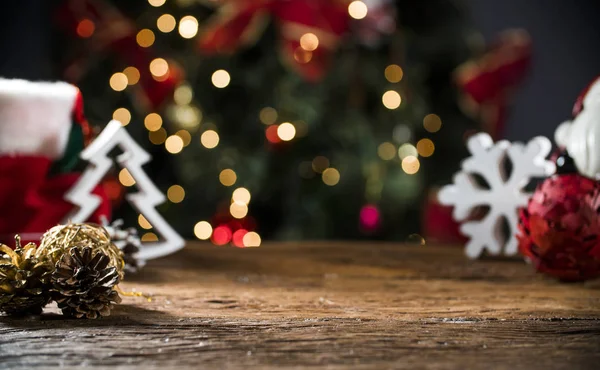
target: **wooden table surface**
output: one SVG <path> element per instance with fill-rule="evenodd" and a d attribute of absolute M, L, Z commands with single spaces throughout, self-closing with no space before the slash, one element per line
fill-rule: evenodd
<path fill-rule="evenodd" d="M 150 301 L 140 297 L 126 297 L 111 317 L 98 320 L 69 320 L 55 314 L 58 310 L 49 308 L 42 317 L 21 319 L 0 317 L 0 368 L 38 368 L 187 369 L 286 368 L 445 369 L 600 369 L 600 283 L 564 284 L 536 274 L 524 262 L 501 260 L 467 261 L 460 248 L 372 243 L 334 243 L 268 243 L 259 248 L 241 249 L 192 243 L 183 251 L 166 258 L 150 262 L 139 275 L 130 277 L 122 286 L 125 291 L 134 289 L 153 295 Z"/>

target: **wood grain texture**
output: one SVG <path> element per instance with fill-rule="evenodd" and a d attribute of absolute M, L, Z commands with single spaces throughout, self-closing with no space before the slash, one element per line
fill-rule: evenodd
<path fill-rule="evenodd" d="M 151 301 L 138 297 L 126 297 L 110 318 L 92 321 L 63 319 L 52 307 L 41 317 L 19 319 L 0 317 L 0 368 L 21 369 L 47 368 L 182 369 L 294 368 L 435 369 L 600 369 L 600 283 L 563 284 L 536 274 L 524 262 L 501 260 L 467 261 L 459 248 L 408 245 L 340 242 L 302 244 L 273 243 L 254 249 L 240 249 L 193 243 L 176 255 L 149 263 L 141 273 L 122 284 L 124 291 L 135 289 L 152 295 Z"/>

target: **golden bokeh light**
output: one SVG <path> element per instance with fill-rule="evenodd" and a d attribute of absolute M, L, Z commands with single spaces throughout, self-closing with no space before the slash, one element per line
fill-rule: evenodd
<path fill-rule="evenodd" d="M 148 2 L 151 6 L 155 7 L 159 7 L 165 4 L 166 0 L 148 0 Z"/>
<path fill-rule="evenodd" d="M 168 72 L 169 70 L 169 66 L 166 60 L 162 58 L 157 58 L 153 60 L 152 60 L 149 67 L 150 71 L 153 76 L 160 77 L 165 76 Z"/>
<path fill-rule="evenodd" d="M 181 138 L 183 142 L 183 146 L 186 147 L 191 143 L 191 134 L 186 130 L 180 130 L 175 133 L 175 134 Z"/>
<path fill-rule="evenodd" d="M 440 130 L 442 125 L 442 122 L 439 116 L 435 114 L 429 114 L 424 117 L 423 121 L 423 125 L 426 131 L 431 132 L 429 133 L 434 133 Z"/>
<path fill-rule="evenodd" d="M 126 168 L 122 168 L 124 169 L 121 169 L 118 175 L 119 182 L 124 186 L 127 187 L 133 186 L 137 183 L 130 173 Z"/>
<path fill-rule="evenodd" d="M 112 89 L 116 91 L 124 91 L 128 84 L 128 80 L 126 75 L 123 73 L 117 72 L 119 73 L 114 73 L 111 77 L 109 81 L 109 84 Z"/>
<path fill-rule="evenodd" d="M 224 88 L 228 86 L 230 82 L 231 78 L 229 73 L 225 70 L 221 69 L 216 71 L 212 74 L 211 80 L 214 86 L 218 88 Z"/>
<path fill-rule="evenodd" d="M 313 51 L 317 49 L 319 44 L 319 40 L 317 36 L 315 34 L 311 33 L 306 33 L 300 37 L 300 45 L 304 50 L 309 51 Z"/>
<path fill-rule="evenodd" d="M 165 129 L 164 128 L 160 128 L 159 130 L 151 132 L 149 132 L 149 140 L 152 144 L 157 145 L 161 145 L 166 141 L 167 137 L 167 133 Z"/>
<path fill-rule="evenodd" d="M 119 121 L 123 126 L 127 126 L 130 123 L 131 119 L 131 114 L 129 110 L 125 108 L 117 108 L 113 113 L 113 119 Z"/>
<path fill-rule="evenodd" d="M 201 144 L 208 149 L 212 149 L 216 147 L 219 143 L 220 138 L 217 132 L 213 130 L 208 130 L 201 134 Z"/>
<path fill-rule="evenodd" d="M 338 170 L 334 168 L 328 168 L 323 171 L 322 175 L 322 179 L 325 184 L 329 186 L 333 186 L 337 184 L 339 182 L 340 178 L 340 174 Z"/>
<path fill-rule="evenodd" d="M 405 143 L 399 147 L 398 152 L 400 159 L 404 159 L 409 156 L 413 156 L 416 157 L 418 156 L 418 152 L 417 148 L 413 145 L 409 143 Z"/>
<path fill-rule="evenodd" d="M 313 159 L 312 163 L 312 167 L 314 171 L 318 173 L 322 173 L 323 171 L 329 167 L 330 163 L 328 159 L 326 157 L 322 156 L 318 156 Z"/>
<path fill-rule="evenodd" d="M 165 147 L 168 152 L 172 154 L 176 154 L 181 152 L 183 148 L 184 147 L 182 138 L 176 135 L 170 135 L 165 141 Z"/>
<path fill-rule="evenodd" d="M 312 52 L 304 49 L 301 47 L 299 47 L 295 49 L 294 54 L 294 59 L 299 63 L 304 64 L 309 63 L 312 59 Z"/>
<path fill-rule="evenodd" d="M 176 20 L 172 15 L 168 14 L 162 14 L 157 20 L 157 27 L 161 32 L 166 33 L 172 32 L 175 29 L 176 25 Z"/>
<path fill-rule="evenodd" d="M 243 239 L 243 243 L 244 247 L 259 247 L 261 244 L 261 238 L 258 233 L 254 232 L 249 232 L 244 235 Z"/>
<path fill-rule="evenodd" d="M 379 157 L 384 160 L 391 160 L 395 158 L 396 154 L 396 148 L 394 144 L 388 142 L 384 142 L 378 146 L 378 151 L 377 149 L 378 155 Z"/>
<path fill-rule="evenodd" d="M 139 46 L 147 48 L 153 45 L 155 41 L 155 36 L 153 31 L 149 29 L 143 29 L 138 32 L 136 36 L 136 40 Z"/>
<path fill-rule="evenodd" d="M 384 73 L 387 80 L 392 83 L 396 83 L 401 81 L 403 77 L 403 72 L 402 68 L 398 65 L 394 64 L 387 66 Z"/>
<path fill-rule="evenodd" d="M 348 12 L 351 17 L 358 20 L 362 19 L 366 17 L 368 13 L 368 8 L 366 4 L 362 1 L 358 0 L 351 2 L 348 7 Z"/>
<path fill-rule="evenodd" d="M 167 193 L 167 197 L 170 202 L 175 203 L 180 203 L 184 200 L 185 196 L 185 191 L 182 186 L 178 185 L 173 185 L 168 188 Z"/>
<path fill-rule="evenodd" d="M 233 217 L 237 219 L 241 219 L 245 217 L 247 215 L 248 211 L 248 206 L 246 205 L 247 204 L 234 202 L 230 206 L 230 213 Z"/>
<path fill-rule="evenodd" d="M 418 141 L 416 147 L 419 155 L 423 157 L 429 157 L 433 154 L 435 150 L 435 146 L 432 140 L 428 139 L 429 138 L 425 138 Z"/>
<path fill-rule="evenodd" d="M 138 223 L 140 227 L 147 230 L 152 229 L 153 226 L 149 223 L 147 219 L 141 214 L 138 217 Z"/>
<path fill-rule="evenodd" d="M 199 221 L 194 227 L 194 235 L 200 240 L 207 240 L 211 237 L 213 229 L 210 223 L 206 221 Z"/>
<path fill-rule="evenodd" d="M 179 34 L 184 38 L 188 39 L 192 38 L 197 35 L 198 29 L 198 22 L 196 18 L 190 15 L 182 17 L 179 23 Z"/>
<path fill-rule="evenodd" d="M 249 203 L 251 199 L 251 195 L 248 189 L 241 187 L 235 190 L 232 195 L 232 200 L 237 203 L 247 204 Z"/>
<path fill-rule="evenodd" d="M 151 113 L 146 116 L 144 120 L 144 124 L 147 130 L 151 131 L 155 131 L 159 130 L 162 126 L 163 122 L 162 118 L 159 114 L 155 113 Z"/>
<path fill-rule="evenodd" d="M 237 180 L 237 176 L 235 172 L 233 170 L 229 169 L 225 169 L 220 172 L 219 176 L 219 180 L 222 185 L 226 186 L 230 186 L 234 185 Z"/>
<path fill-rule="evenodd" d="M 294 138 L 296 134 L 296 130 L 293 124 L 292 124 L 288 122 L 283 122 L 285 123 L 280 124 L 277 129 L 277 134 L 279 138 L 283 141 L 290 141 Z"/>
<path fill-rule="evenodd" d="M 413 155 L 405 157 L 402 161 L 402 168 L 404 172 L 410 175 L 417 173 L 420 167 L 420 163 L 418 158 L 414 156 L 411 156 Z"/>
<path fill-rule="evenodd" d="M 393 110 L 393 109 L 397 109 L 401 104 L 401 97 L 399 93 L 393 90 L 388 90 L 383 94 L 382 99 L 383 105 L 387 108 Z"/>
<path fill-rule="evenodd" d="M 140 240 L 143 242 L 154 242 L 159 240 L 158 236 L 155 234 L 151 232 L 149 232 L 144 234 L 143 234 Z"/>
<path fill-rule="evenodd" d="M 277 122 L 278 115 L 277 111 L 274 108 L 270 107 L 264 107 L 266 108 L 262 108 L 259 114 L 259 118 L 262 123 L 266 125 L 271 125 Z"/>
<path fill-rule="evenodd" d="M 193 91 L 189 84 L 182 84 L 177 87 L 174 92 L 174 101 L 179 105 L 186 105 L 191 103 L 193 98 Z"/>
<path fill-rule="evenodd" d="M 138 83 L 140 79 L 140 74 L 139 70 L 135 67 L 130 66 L 130 67 L 125 68 L 123 72 L 126 76 L 128 80 L 128 84 L 130 85 L 134 85 Z"/>

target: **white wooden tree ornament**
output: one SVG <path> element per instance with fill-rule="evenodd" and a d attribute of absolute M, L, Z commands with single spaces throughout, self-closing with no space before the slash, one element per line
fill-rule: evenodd
<path fill-rule="evenodd" d="M 127 201 L 140 213 L 145 217 L 162 238 L 159 242 L 143 243 L 139 255 L 140 259 L 147 260 L 165 256 L 183 248 L 185 242 L 181 237 L 164 219 L 154 208 L 165 201 L 165 197 L 156 187 L 141 167 L 150 160 L 151 156 L 134 141 L 119 121 L 112 120 L 101 133 L 80 155 L 82 159 L 91 163 L 75 185 L 65 194 L 65 199 L 79 207 L 76 211 L 69 215 L 66 222 L 85 222 L 101 203 L 101 199 L 92 193 L 93 190 L 113 165 L 113 161 L 108 155 L 114 148 L 118 147 L 124 152 L 116 158 L 116 162 L 123 168 L 127 169 L 135 180 L 140 192 L 126 195 Z"/>
<path fill-rule="evenodd" d="M 482 219 L 465 222 L 461 225 L 461 232 L 470 238 L 465 249 L 466 256 L 477 259 L 486 249 L 490 255 L 515 255 L 517 251 L 516 233 L 518 222 L 518 208 L 526 206 L 530 197 L 529 193 L 524 192 L 524 188 L 533 177 L 546 177 L 555 172 L 555 165 L 545 159 L 551 150 L 551 143 L 549 139 L 540 136 L 533 139 L 525 145 L 506 141 L 500 141 L 494 144 L 490 136 L 484 133 L 471 136 L 467 144 L 471 156 L 463 161 L 462 170 L 455 175 L 453 184 L 444 186 L 437 195 L 441 204 L 454 206 L 453 216 L 456 221 L 466 221 L 476 206 L 489 206 L 489 211 Z M 507 237 L 502 233 L 502 219 L 507 221 L 511 234 Z M 489 189 L 478 184 L 473 174 L 481 176 L 489 185 Z M 510 174 L 505 173 L 504 160 L 509 160 L 512 165 Z"/>

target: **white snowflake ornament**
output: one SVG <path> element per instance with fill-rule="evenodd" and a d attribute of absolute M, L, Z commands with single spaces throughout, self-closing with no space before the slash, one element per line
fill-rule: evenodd
<path fill-rule="evenodd" d="M 453 216 L 456 221 L 463 222 L 461 232 L 470 238 L 465 249 L 466 255 L 473 259 L 478 257 L 485 251 L 492 255 L 504 255 L 509 256 L 517 254 L 517 241 L 515 236 L 518 222 L 518 209 L 526 205 L 531 195 L 523 190 L 533 177 L 546 177 L 555 172 L 555 164 L 545 159 L 551 151 L 551 140 L 541 136 L 534 138 L 525 145 L 506 141 L 494 142 L 488 134 L 480 133 L 469 138 L 467 145 L 471 155 L 462 162 L 462 170 L 455 175 L 453 184 L 443 187 L 437 196 L 441 204 L 454 206 Z M 467 220 L 475 208 L 481 206 L 490 206 L 487 214 L 480 220 Z M 510 234 L 507 238 L 503 233 L 503 219 L 508 223 Z M 487 183 L 488 187 L 479 184 L 475 175 L 481 176 Z M 510 173 L 506 173 L 505 161 L 509 161 L 512 169 Z"/>

